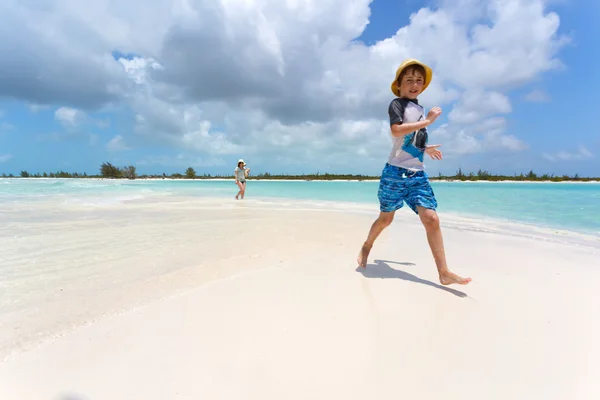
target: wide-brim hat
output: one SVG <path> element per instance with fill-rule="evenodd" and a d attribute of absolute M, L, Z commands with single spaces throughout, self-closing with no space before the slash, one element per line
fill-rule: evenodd
<path fill-rule="evenodd" d="M 246 165 L 246 164 L 243 159 L 239 159 L 238 162 L 238 164 L 241 163 L 244 165 Z"/>
<path fill-rule="evenodd" d="M 415 59 L 408 59 L 403 61 L 401 65 L 397 69 L 395 78 L 391 85 L 391 90 L 396 96 L 400 97 L 400 92 L 396 84 L 397 81 L 403 70 L 410 66 L 419 65 L 423 67 L 426 75 L 424 84 L 422 92 L 428 87 L 432 79 L 432 74 L 433 76 L 432 70 L 429 66 Z"/>

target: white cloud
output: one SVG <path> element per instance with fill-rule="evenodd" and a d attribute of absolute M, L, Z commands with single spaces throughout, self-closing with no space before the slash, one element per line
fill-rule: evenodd
<path fill-rule="evenodd" d="M 124 137 L 120 135 L 116 135 L 107 143 L 106 147 L 108 151 L 112 152 L 116 152 L 128 150 L 131 148 L 126 144 Z"/>
<path fill-rule="evenodd" d="M 133 80 L 136 84 L 140 84 L 149 83 L 149 75 L 148 70 L 160 70 L 164 68 L 152 58 L 147 59 L 139 57 L 136 57 L 132 59 L 121 58 L 117 61 L 122 64 L 125 70 L 128 74 Z"/>
<path fill-rule="evenodd" d="M 48 105 L 30 104 L 29 103 L 28 107 L 30 111 L 31 112 L 35 114 L 39 112 L 40 111 L 50 108 Z"/>
<path fill-rule="evenodd" d="M 543 72 L 561 67 L 556 54 L 568 41 L 557 34 L 559 17 L 546 9 L 544 0 L 460 0 L 463 8 L 448 0 L 441 0 L 439 8 L 414 10 L 409 22 L 391 37 L 368 46 L 352 41 L 360 36 L 368 22 L 370 0 L 287 1 L 193 0 L 184 1 L 157 0 L 150 9 L 139 2 L 96 2 L 88 5 L 72 0 L 60 0 L 34 11 L 15 1 L 9 2 L 9 11 L 0 21 L 8 23 L 22 43 L 23 60 L 32 59 L 25 54 L 38 54 L 43 66 L 29 66 L 19 72 L 0 67 L 0 76 L 23 77 L 22 82 L 29 82 L 42 73 L 36 93 L 10 86 L 6 95 L 23 97 L 36 104 L 71 104 L 76 111 L 105 105 L 130 107 L 134 114 L 134 131 L 111 141 L 113 150 L 150 143 L 170 147 L 208 162 L 250 155 L 256 160 L 314 169 L 379 167 L 390 149 L 386 111 L 392 96 L 389 86 L 398 65 L 406 57 L 416 57 L 432 65 L 435 79 L 419 100 L 427 107 L 441 105 L 449 122 L 431 127 L 431 142 L 442 142 L 447 155 L 497 151 L 520 151 L 528 146 L 508 131 L 505 116 L 511 113 L 510 90 L 538 79 Z M 140 55 L 114 61 L 109 54 L 114 50 Z M 63 121 L 77 120 L 64 110 Z"/>
<path fill-rule="evenodd" d="M 495 149 L 504 149 L 515 152 L 522 151 L 528 149 L 529 147 L 526 143 L 512 135 L 508 134 L 501 134 L 498 132 L 488 132 L 485 136 L 485 141 L 489 144 L 488 147 L 492 152 Z"/>
<path fill-rule="evenodd" d="M 582 145 L 575 151 L 561 151 L 553 154 L 545 153 L 543 155 L 544 158 L 550 161 L 556 162 L 559 161 L 577 161 L 589 159 L 594 158 L 594 155 L 585 147 Z"/>
<path fill-rule="evenodd" d="M 4 154 L 0 155 L 0 163 L 3 163 L 8 161 L 12 159 L 14 157 L 10 154 Z"/>
<path fill-rule="evenodd" d="M 73 108 L 67 107 L 60 107 L 55 111 L 54 118 L 58 121 L 65 126 L 71 127 L 75 127 L 80 124 L 85 117 L 85 113 L 79 110 Z"/>
<path fill-rule="evenodd" d="M 471 90 L 466 90 L 463 95 L 450 113 L 448 117 L 451 122 L 462 124 L 472 124 L 480 121 L 484 118 L 498 114 L 506 114 L 511 112 L 512 108 L 508 97 L 500 93 L 492 91 L 488 92 Z"/>
<path fill-rule="evenodd" d="M 444 124 L 433 130 L 431 134 L 436 142 L 441 142 L 444 146 L 446 154 L 461 156 L 466 155 L 487 152 L 501 152 L 505 151 L 514 152 L 519 152 L 530 148 L 527 144 L 513 135 L 506 133 L 507 120 L 502 117 L 493 117 L 481 121 L 477 121 L 471 124 L 454 124 L 450 123 Z"/>
<path fill-rule="evenodd" d="M 196 169 L 200 167 L 225 166 L 227 165 L 227 161 L 218 157 L 212 157 L 206 158 L 191 154 L 181 153 L 175 156 L 164 156 L 146 157 L 136 162 L 136 166 L 156 166 L 173 167 L 186 168 L 191 166 Z M 201 171 L 197 170 L 198 175 L 202 173 Z"/>
<path fill-rule="evenodd" d="M 530 102 L 535 102 L 540 103 L 549 102 L 551 99 L 549 95 L 543 90 L 539 89 L 535 89 L 525 95 L 525 100 L 529 101 Z"/>
<path fill-rule="evenodd" d="M 410 25 L 400 29 L 397 34 L 370 47 L 359 45 L 347 46 L 346 42 L 332 39 L 326 44 L 303 40 L 302 54 L 306 60 L 315 60 L 321 67 L 320 71 L 294 66 L 293 50 L 299 46 L 295 35 L 282 36 L 277 53 L 284 61 L 273 74 L 268 74 L 272 80 L 264 94 L 250 85 L 256 78 L 252 70 L 237 72 L 225 63 L 221 67 L 232 76 L 243 76 L 240 85 L 241 102 L 247 109 L 240 110 L 227 100 L 214 95 L 212 100 L 203 96 L 213 88 L 207 80 L 219 81 L 219 74 L 196 78 L 197 71 L 180 70 L 192 83 L 188 95 L 202 102 L 199 111 L 206 122 L 221 126 L 227 122 L 211 112 L 212 104 L 220 101 L 232 107 L 234 121 L 238 115 L 250 115 L 262 121 L 254 133 L 247 119 L 239 121 L 244 124 L 245 140 L 250 138 L 251 146 L 247 146 L 233 126 L 215 137 L 215 143 L 221 141 L 223 146 L 208 146 L 200 139 L 209 137 L 198 121 L 192 131 L 184 126 L 168 101 L 163 104 L 155 98 L 138 99 L 138 105 L 162 108 L 163 112 L 138 110 L 138 119 L 156 127 L 158 118 L 163 124 L 171 125 L 172 143 L 179 143 L 201 152 L 221 154 L 237 154 L 239 146 L 245 146 L 247 153 L 254 148 L 265 156 L 274 152 L 293 154 L 301 153 L 300 147 L 307 152 L 317 152 L 325 158 L 335 145 L 346 150 L 354 137 L 352 127 L 364 124 L 383 113 L 390 98 L 389 83 L 399 61 L 408 56 L 418 57 L 434 66 L 435 78 L 422 100 L 425 105 L 450 104 L 449 122 L 444 128 L 445 140 L 456 143 L 447 146 L 449 153 L 464 154 L 495 150 L 522 151 L 528 146 L 511 134 L 505 134 L 506 122 L 497 115 L 509 113 L 513 110 L 505 90 L 531 80 L 538 74 L 560 64 L 553 57 L 565 40 L 555 37 L 558 20 L 555 14 L 544 12 L 540 2 L 533 4 L 516 1 L 512 6 L 533 19 L 534 23 L 519 17 L 525 26 L 519 26 L 517 30 L 524 38 L 518 41 L 508 20 L 516 15 L 499 7 L 484 7 L 492 22 L 490 30 L 481 25 L 469 25 L 446 10 L 432 11 L 424 8 L 412 16 Z M 389 145 L 389 138 L 384 135 L 363 135 L 363 150 L 375 146 L 379 157 L 386 153 L 381 150 Z M 329 141 L 324 126 L 343 129 L 337 141 Z M 282 92 L 278 87 L 290 88 L 290 79 L 280 79 L 281 71 L 294 75 L 293 89 Z M 166 93 L 177 87 L 173 80 L 158 89 Z M 526 53 L 532 58 L 531 63 L 521 63 L 519 56 Z M 298 143 L 298 136 L 311 137 L 307 143 Z M 290 21 L 285 31 L 300 28 Z M 496 125 L 486 130 L 485 124 L 496 120 Z M 282 27 L 274 24 L 272 28 L 277 32 Z M 252 98 L 245 90 L 255 91 Z M 233 23 L 228 25 L 230 30 L 236 28 Z M 199 63 L 188 62 L 189 67 Z M 410 46 L 420 42 L 423 46 Z M 508 59 L 512 64 L 504 65 Z"/>
<path fill-rule="evenodd" d="M 506 128 L 507 122 L 505 118 L 501 117 L 494 117 L 482 121 L 475 124 L 471 126 L 473 133 L 499 132 L 503 132 Z"/>
<path fill-rule="evenodd" d="M 89 144 L 94 145 L 98 142 L 97 135 L 89 132 L 87 130 L 90 126 L 96 128 L 105 129 L 110 126 L 110 120 L 106 118 L 100 119 L 89 116 L 84 112 L 75 108 L 65 107 L 60 107 L 55 111 L 54 116 L 55 120 L 59 122 L 65 129 L 65 131 L 60 133 L 52 133 L 49 138 L 50 139 L 56 141 L 85 137 L 89 138 Z"/>

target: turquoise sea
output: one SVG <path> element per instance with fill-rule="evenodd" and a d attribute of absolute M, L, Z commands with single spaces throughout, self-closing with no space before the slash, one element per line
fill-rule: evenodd
<path fill-rule="evenodd" d="M 567 230 L 600 236 L 600 183 L 585 183 L 431 182 L 438 200 L 440 213 L 450 213 L 466 217 L 483 217 L 506 221 L 517 222 L 556 229 Z M 238 190 L 233 181 L 201 180 L 134 180 L 62 179 L 14 179 L 0 179 L 0 203 L 28 203 L 47 200 L 57 200 L 88 205 L 113 204 L 157 195 L 174 196 L 203 196 L 233 198 Z M 358 203 L 371 207 L 377 212 L 377 181 L 352 182 L 342 181 L 258 181 L 248 180 L 246 199 L 269 199 L 273 201 L 288 199 Z"/>

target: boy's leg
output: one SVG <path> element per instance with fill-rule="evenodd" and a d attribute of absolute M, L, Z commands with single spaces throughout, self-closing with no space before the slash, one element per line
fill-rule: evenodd
<path fill-rule="evenodd" d="M 438 272 L 440 281 L 442 285 L 457 284 L 467 284 L 471 282 L 471 278 L 463 278 L 453 273 L 448 269 L 446 259 L 441 229 L 438 216 L 435 210 L 425 208 L 421 206 L 417 206 L 419 216 L 425 228 L 429 245 L 431 249 L 436 265 Z"/>
<path fill-rule="evenodd" d="M 409 188 L 406 201 L 412 210 L 417 213 L 426 231 L 428 242 L 437 267 L 440 282 L 444 285 L 455 284 L 468 284 L 472 278 L 463 278 L 453 273 L 448 269 L 439 218 L 436 211 L 437 205 L 437 200 L 428 179 L 427 175 L 423 173 L 410 180 L 408 184 Z"/>
<path fill-rule="evenodd" d="M 390 225 L 394 217 L 395 211 L 390 212 L 380 212 L 379 216 L 372 225 L 369 232 L 367 239 L 364 243 L 359 253 L 357 260 L 359 266 L 365 268 L 367 263 L 368 256 L 373 245 L 373 244 L 379 235 L 386 227 Z"/>
<path fill-rule="evenodd" d="M 402 175 L 405 170 L 401 168 L 386 164 L 382 172 L 378 190 L 378 199 L 380 204 L 379 208 L 380 212 L 379 216 L 371 226 L 367 239 L 364 243 L 359 253 L 357 260 L 359 266 L 365 268 L 370 251 L 376 239 L 383 230 L 392 223 L 395 213 L 398 209 L 402 208 L 405 195 L 405 187 Z"/>

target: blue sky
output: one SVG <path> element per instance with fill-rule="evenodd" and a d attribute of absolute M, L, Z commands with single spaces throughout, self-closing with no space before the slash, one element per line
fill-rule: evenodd
<path fill-rule="evenodd" d="M 35 26 L 41 14 L 27 13 L 24 4 L 0 17 L 0 33 L 9 32 L 0 42 L 0 173 L 65 171 L 95 173 L 103 161 L 136 166 L 139 173 L 183 172 L 190 165 L 200 173 L 230 173 L 239 157 L 245 158 L 254 172 L 308 173 L 318 171 L 378 174 L 392 145 L 386 134 L 387 105 L 393 96 L 387 89 L 396 67 L 404 57 L 419 57 L 433 66 L 437 85 L 426 92 L 425 107 L 441 103 L 445 113 L 430 130 L 430 143 L 443 143 L 444 162 L 426 161 L 430 173 L 453 173 L 458 168 L 507 173 L 534 170 L 543 173 L 600 176 L 600 132 L 594 119 L 600 80 L 595 71 L 600 60 L 593 41 L 600 35 L 597 21 L 600 5 L 571 1 L 536 2 L 542 11 L 531 9 L 531 2 L 506 0 L 521 8 L 540 21 L 531 23 L 540 33 L 516 18 L 513 32 L 492 17 L 490 1 L 460 0 L 469 7 L 458 11 L 446 2 L 398 1 L 384 0 L 347 2 L 333 0 L 322 10 L 281 10 L 282 3 L 273 2 L 273 11 L 256 9 L 249 2 L 247 11 L 253 24 L 224 12 L 209 20 L 182 9 L 151 24 L 144 15 L 117 8 L 95 9 L 98 27 L 80 24 L 90 19 L 87 10 L 65 1 L 43 23 L 60 33 L 46 38 L 48 30 L 27 30 L 25 22 Z M 492 74 L 489 64 L 461 60 L 460 54 L 474 54 L 478 51 L 513 61 L 516 66 L 507 72 Z M 450 51 L 442 57 L 435 41 L 464 29 L 464 42 L 457 41 L 456 61 Z M 473 36 L 473 28 L 479 26 L 499 28 L 483 47 Z M 551 12 L 561 20 L 555 32 L 550 32 Z M 155 15 L 163 7 L 175 7 L 167 0 L 156 3 Z M 197 0 L 194 7 L 202 12 L 205 2 Z M 468 15 L 465 10 L 485 10 Z"/>

